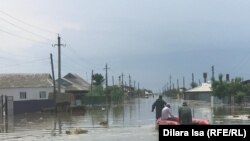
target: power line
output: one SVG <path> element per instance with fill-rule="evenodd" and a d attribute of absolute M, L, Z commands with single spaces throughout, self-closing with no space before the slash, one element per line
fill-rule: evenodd
<path fill-rule="evenodd" d="M 81 67 L 82 69 L 82 65 L 83 64 L 79 63 L 79 60 L 76 56 L 76 54 L 68 55 L 67 53 L 69 52 L 65 51 L 63 53 L 62 51 L 62 56 L 64 56 L 65 60 L 63 64 L 68 64 L 66 65 L 70 64 L 70 66 L 75 68 L 80 71 L 81 70 L 82 71 Z M 94 68 L 88 67 L 86 67 L 92 69 Z M 73 62 L 75 63 L 72 63 Z"/>
<path fill-rule="evenodd" d="M 35 61 L 45 60 L 49 58 L 45 57 L 47 58 L 42 57 L 44 58 L 29 58 L 28 62 L 27 60 L 23 60 L 19 62 L 25 61 L 23 62 L 27 63 Z M 7 61 L 10 62 L 12 61 L 9 61 L 11 59 L 4 57 L 0 57 L 0 60 L 9 60 Z M 5 63 L 1 62 L 0 64 L 6 64 L 6 63 Z M 13 58 L 11 58 L 15 61 L 17 61 Z M 18 57 L 19 60 L 18 61 L 21 59 Z M 8 62 L 7 65 L 8 64 L 9 64 Z"/>
<path fill-rule="evenodd" d="M 24 31 L 36 36 L 47 40 L 52 41 L 52 40 L 43 36 L 36 33 L 30 31 L 26 29 L 11 22 L 5 19 L 0 17 L 1 20 L 11 25 Z"/>
<path fill-rule="evenodd" d="M 80 55 L 79 52 L 76 51 L 73 46 L 69 45 L 67 41 L 66 41 L 62 38 L 63 41 L 66 42 L 67 42 L 67 46 L 70 46 L 69 51 L 70 49 L 70 52 L 74 55 L 72 56 L 77 57 L 77 55 L 79 59 L 86 63 L 89 67 L 89 68 L 93 69 L 93 64 L 92 65 L 88 62 L 91 62 L 87 60 Z M 97 65 L 94 65 L 96 68 L 95 67 L 95 71 L 96 69 L 101 70 L 101 68 L 98 68 Z"/>
<path fill-rule="evenodd" d="M 1 13 L 15 20 L 24 24 L 32 27 L 40 30 L 48 33 L 57 34 L 56 32 L 53 32 L 43 28 L 30 24 L 23 21 L 5 12 L 1 10 L 0 9 L 0 13 Z"/>
<path fill-rule="evenodd" d="M 28 40 L 34 42 L 46 44 L 48 43 L 38 41 L 33 39 L 24 37 L 16 34 L 14 34 L 10 32 L 0 29 L 0 31 L 13 36 L 23 39 Z"/>
<path fill-rule="evenodd" d="M 12 67 L 16 67 L 17 66 L 30 64 L 40 62 L 45 62 L 49 61 L 49 58 L 45 59 L 43 59 L 34 61 L 30 61 L 23 63 L 19 63 L 8 65 L 3 65 L 2 64 L 1 69 L 4 69 Z"/>

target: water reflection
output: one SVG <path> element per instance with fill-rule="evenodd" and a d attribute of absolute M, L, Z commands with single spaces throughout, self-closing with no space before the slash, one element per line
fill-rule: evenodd
<path fill-rule="evenodd" d="M 51 135 L 54 136 L 56 136 L 58 134 L 62 134 L 62 120 L 60 114 L 59 116 L 57 115 L 54 116 L 54 120 L 53 124 L 54 126 L 52 132 L 51 130 Z"/>
<path fill-rule="evenodd" d="M 158 133 L 155 129 L 155 122 L 154 124 L 155 113 L 151 112 L 152 103 L 156 100 L 152 97 L 148 98 L 144 98 L 138 99 L 138 98 L 126 100 L 124 103 L 116 103 L 109 105 L 108 116 L 106 114 L 106 104 L 100 105 L 90 106 L 86 112 L 78 113 L 62 113 L 55 115 L 48 113 L 40 113 L 19 115 L 9 119 L 7 126 L 1 126 L 2 131 L 6 133 L 0 133 L 0 140 L 76 140 L 80 140 L 83 138 L 87 140 L 122 140 L 126 140 L 137 141 L 141 140 L 146 141 L 158 141 Z M 194 117 L 204 118 L 209 119 L 211 124 L 250 124 L 249 114 L 250 116 L 250 108 L 246 107 L 242 107 L 216 106 L 211 109 L 210 103 L 195 101 L 188 101 L 190 107 L 191 107 Z M 183 100 L 170 99 L 165 97 L 164 99 L 169 103 L 170 103 L 174 114 L 177 115 L 178 111 L 178 107 L 182 104 Z M 64 131 L 76 129 L 74 128 L 80 128 L 88 130 L 88 134 L 78 135 L 66 135 Z M 108 119 L 108 127 L 100 123 Z"/>
<path fill-rule="evenodd" d="M 214 107 L 211 107 L 211 104 L 207 102 L 197 101 L 188 101 L 190 108 L 191 106 L 192 112 L 194 117 L 201 118 L 205 118 L 209 120 L 211 124 L 250 124 L 250 107 L 242 106 L 219 105 L 214 105 Z M 182 105 L 180 104 L 184 101 L 182 100 L 168 99 L 166 100 L 173 105 L 173 111 L 177 116 L 178 112 L 178 107 Z"/>

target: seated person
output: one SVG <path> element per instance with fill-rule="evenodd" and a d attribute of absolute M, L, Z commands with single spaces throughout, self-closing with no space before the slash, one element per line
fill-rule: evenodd
<path fill-rule="evenodd" d="M 183 102 L 182 108 L 181 106 L 178 111 L 179 115 L 180 124 L 192 124 L 192 116 L 191 109 L 192 108 L 188 107 L 187 102 Z"/>
<path fill-rule="evenodd" d="M 172 113 L 170 104 L 167 104 L 162 110 L 162 114 L 161 118 L 163 119 L 172 120 L 176 120 L 176 119 Z"/>

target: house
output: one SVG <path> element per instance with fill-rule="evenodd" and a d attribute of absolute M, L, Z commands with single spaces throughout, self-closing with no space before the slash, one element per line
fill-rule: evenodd
<path fill-rule="evenodd" d="M 0 74 L 0 95 L 8 96 L 12 96 L 14 101 L 13 104 L 14 114 L 18 114 L 25 113 L 41 111 L 44 108 L 54 107 L 54 102 L 52 99 L 48 99 L 50 93 L 54 92 L 53 91 L 53 84 L 52 79 L 50 74 L 46 73 L 34 73 L 36 74 L 28 73 L 18 73 L 14 74 Z"/>
<path fill-rule="evenodd" d="M 222 104 L 229 103 L 229 99 L 228 97 L 220 98 L 216 97 L 218 96 L 213 96 L 212 94 L 213 92 L 211 84 L 211 82 L 206 82 L 208 83 L 203 83 L 199 86 L 192 89 L 187 90 L 184 94 L 184 100 L 197 100 L 210 102 L 212 107 L 215 105 L 213 104 Z"/>
<path fill-rule="evenodd" d="M 71 103 L 71 105 L 75 105 L 78 106 L 82 105 L 82 100 L 83 98 L 89 91 L 90 84 L 78 75 L 77 74 L 69 73 L 68 74 L 64 76 L 61 80 L 61 84 L 65 89 L 65 93 L 69 93 L 73 94 L 75 102 Z"/>
<path fill-rule="evenodd" d="M 211 84 L 210 82 L 206 83 L 203 83 L 199 86 L 192 89 L 187 90 L 184 94 L 184 99 L 187 100 L 197 100 L 206 101 L 210 102 L 211 100 L 212 93 Z"/>

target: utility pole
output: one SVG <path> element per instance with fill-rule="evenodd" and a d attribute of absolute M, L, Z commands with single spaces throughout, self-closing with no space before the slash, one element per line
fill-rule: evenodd
<path fill-rule="evenodd" d="M 194 74 L 192 72 L 192 83 L 194 83 Z"/>
<path fill-rule="evenodd" d="M 109 113 L 108 106 L 108 94 L 106 90 L 106 111 L 107 111 L 106 115 L 107 113 L 107 125 L 109 120 L 108 119 L 108 111 Z M 107 70 L 110 68 L 107 67 L 107 63 L 104 69 L 106 70 L 106 89 L 108 88 L 108 74 Z"/>
<path fill-rule="evenodd" d="M 167 81 L 167 92 L 169 89 L 169 83 Z"/>
<path fill-rule="evenodd" d="M 185 77 L 183 75 L 183 89 L 185 89 Z"/>
<path fill-rule="evenodd" d="M 123 72 L 121 76 L 122 78 L 122 90 L 124 93 L 124 81 L 123 77 L 124 79 L 124 75 Z"/>
<path fill-rule="evenodd" d="M 92 69 L 91 78 L 91 94 L 92 96 L 93 84 L 93 75 L 94 71 Z"/>
<path fill-rule="evenodd" d="M 131 87 L 131 77 L 129 73 L 129 87 Z"/>
<path fill-rule="evenodd" d="M 134 91 L 136 86 L 135 85 L 136 85 L 136 81 L 134 80 Z"/>
<path fill-rule="evenodd" d="M 109 68 L 107 67 L 107 63 L 104 69 L 106 70 L 106 89 L 108 86 L 108 74 L 107 70 L 111 68 Z"/>
<path fill-rule="evenodd" d="M 138 81 L 138 91 L 140 87 L 139 88 L 140 84 Z"/>
<path fill-rule="evenodd" d="M 139 86 L 139 82 L 137 83 L 138 87 L 138 96 L 140 99 L 140 95 Z"/>
<path fill-rule="evenodd" d="M 58 46 L 58 94 L 62 93 L 61 92 L 61 46 L 66 46 L 62 44 L 61 43 L 61 39 L 58 33 L 58 44 L 54 44 L 53 46 Z"/>
<path fill-rule="evenodd" d="M 212 66 L 212 81 L 216 80 L 215 79 L 214 74 L 214 66 Z"/>
<path fill-rule="evenodd" d="M 55 105 L 56 103 L 56 92 L 55 79 L 54 72 L 53 59 L 52 53 L 50 54 L 51 64 L 52 73 L 53 85 L 53 97 L 55 101 Z"/>
<path fill-rule="evenodd" d="M 170 91 L 171 89 L 171 84 L 172 86 L 171 80 L 172 76 L 171 78 L 171 74 L 169 78 L 170 80 Z"/>
<path fill-rule="evenodd" d="M 179 91 L 179 80 L 177 78 L 177 91 Z"/>
<path fill-rule="evenodd" d="M 121 76 L 118 76 L 119 86 L 121 86 Z"/>
<path fill-rule="evenodd" d="M 114 87 L 114 76 L 112 76 L 112 84 Z"/>

